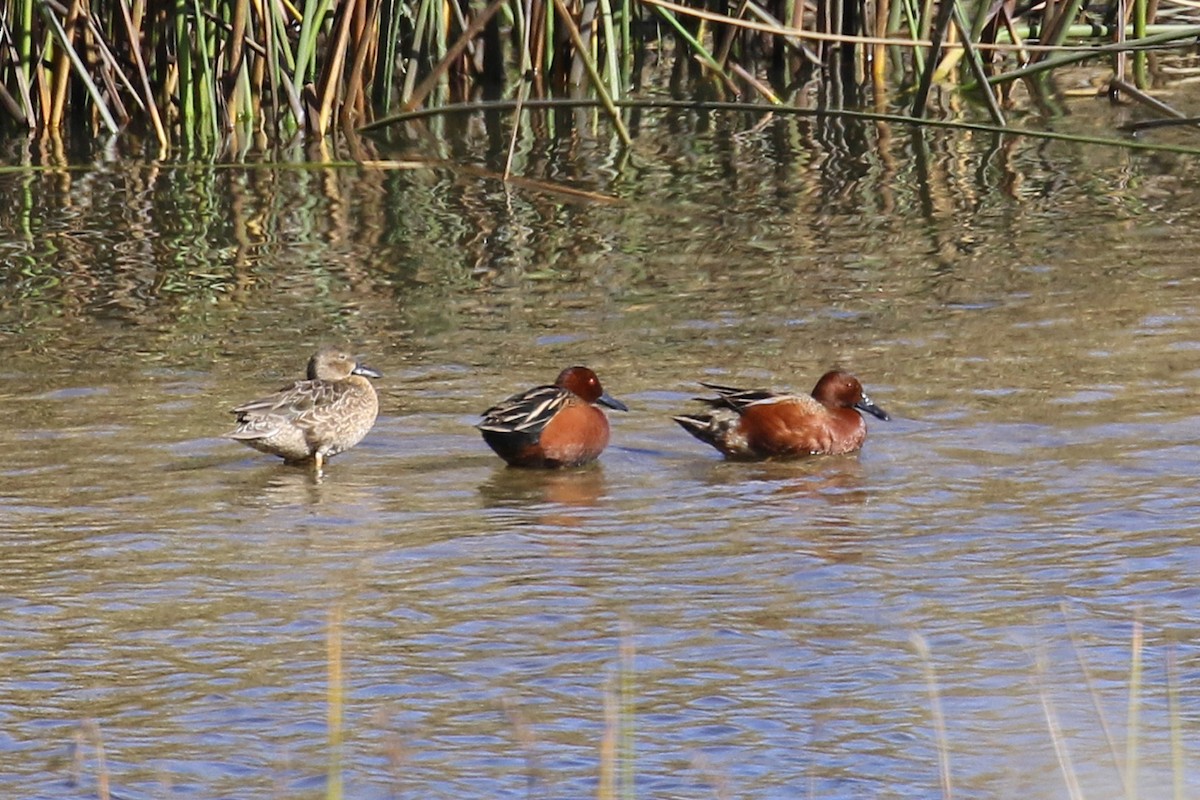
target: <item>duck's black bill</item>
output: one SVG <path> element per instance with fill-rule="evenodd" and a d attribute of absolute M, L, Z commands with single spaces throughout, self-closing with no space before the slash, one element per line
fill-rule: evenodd
<path fill-rule="evenodd" d="M 613 409 L 627 412 L 629 409 L 625 404 L 605 392 L 595 401 L 600 404 Z"/>
<path fill-rule="evenodd" d="M 360 375 L 365 377 L 378 379 L 383 377 L 381 373 L 367 366 L 358 363 L 352 371 L 352 374 Z"/>
<path fill-rule="evenodd" d="M 855 408 L 863 412 L 868 413 L 884 421 L 889 421 L 891 418 L 888 413 L 864 396 L 860 402 L 855 404 Z"/>

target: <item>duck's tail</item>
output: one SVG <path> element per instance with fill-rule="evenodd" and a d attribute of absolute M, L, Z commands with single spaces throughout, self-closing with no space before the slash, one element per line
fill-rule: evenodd
<path fill-rule="evenodd" d="M 691 435 L 701 441 L 711 445 L 717 447 L 717 437 L 718 431 L 712 414 L 696 414 L 694 415 L 685 415 L 673 416 L 672 419 Z"/>

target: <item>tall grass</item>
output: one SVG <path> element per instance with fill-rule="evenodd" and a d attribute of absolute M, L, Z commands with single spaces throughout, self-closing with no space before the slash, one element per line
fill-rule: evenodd
<path fill-rule="evenodd" d="M 1132 98 L 1175 116 L 1147 94 L 1147 53 L 1160 46 L 1185 43 L 1200 33 L 1194 4 L 1140 0 L 1114 5 L 1102 19 L 1086 18 L 1082 0 L 1047 3 L 1020 16 L 1011 3 L 963 5 L 956 0 L 764 0 L 712 3 L 695 0 L 256 0 L 147 2 L 139 0 L 0 0 L 0 119 L 9 131 L 23 129 L 37 134 L 134 132 L 150 137 L 160 149 L 211 150 L 250 142 L 279 144 L 297 135 L 356 129 L 392 114 L 475 99 L 581 97 L 598 98 L 622 142 L 631 141 L 617 104 L 642 89 L 642 66 L 655 57 L 665 59 L 675 95 L 778 104 L 813 78 L 836 90 L 822 96 L 857 106 L 863 89 L 873 91 L 875 108 L 904 103 L 913 117 L 925 116 L 933 86 L 947 82 L 981 101 L 995 124 L 1003 125 L 1011 85 L 1083 58 L 1106 57 L 1114 63 L 1109 96 Z"/>
<path fill-rule="evenodd" d="M 633 627 L 622 621 L 616 668 L 603 680 L 601 733 L 594 762 L 597 800 L 637 797 L 635 733 L 638 694 Z M 1142 746 L 1148 735 L 1141 722 L 1147 688 L 1144 674 L 1147 645 L 1141 620 L 1134 619 L 1131 625 L 1123 756 L 1113 741 L 1109 723 L 1102 710 L 1105 704 L 1082 649 L 1083 644 L 1067 626 L 1083 684 L 1068 692 L 1069 705 L 1080 711 L 1086 693 L 1098 713 L 1094 723 L 1109 741 L 1115 779 L 1102 796 L 1142 800 L 1162 796 L 1139 784 Z M 1055 757 L 1066 798 L 1085 800 L 1089 795 L 1071 751 L 1074 737 L 1086 740 L 1096 732 L 1088 726 L 1076 724 L 1072 733 L 1062 725 L 1050 683 L 1069 688 L 1071 682 L 1059 674 L 1051 681 L 1051 669 L 1040 646 L 1033 654 L 1031 680 L 1044 717 L 1048 744 Z M 328 762 L 324 797 L 333 800 L 343 798 L 342 773 L 344 740 L 345 672 L 342 639 L 344 632 L 343 610 L 338 606 L 330 609 L 326 630 L 327 691 L 326 700 Z M 951 800 L 956 794 L 951 762 L 954 748 L 978 749 L 978 741 L 955 739 L 950 735 L 942 697 L 948 695 L 935 667 L 935 658 L 927 639 L 914 631 L 909 638 L 923 671 L 931 736 L 936 746 L 937 764 L 927 764 L 928 772 L 937 772 L 941 798 Z M 78 788 L 94 783 L 94 794 L 101 800 L 114 796 L 102 731 L 98 720 L 85 719 L 75 728 L 70 782 Z M 1184 800 L 1188 778 L 1176 652 L 1173 644 L 1164 648 L 1166 713 L 1169 734 L 1171 798 Z M 506 696 L 501 708 L 513 730 L 513 739 L 525 758 L 528 796 L 544 796 L 548 770 L 540 764 L 538 742 L 531 722 L 515 699 Z M 698 751 L 691 764 L 719 800 L 737 795 L 731 776 Z M 402 781 L 403 745 L 392 741 L 386 746 L 394 768 L 393 780 L 398 788 Z M 1090 770 L 1107 765 L 1090 760 L 1084 764 Z M 846 781 L 845 766 L 838 766 L 838 780 Z M 893 789 L 903 793 L 906 784 L 898 783 Z"/>

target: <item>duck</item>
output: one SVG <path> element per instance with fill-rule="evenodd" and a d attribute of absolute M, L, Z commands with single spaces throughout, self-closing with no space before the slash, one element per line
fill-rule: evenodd
<path fill-rule="evenodd" d="M 595 372 L 586 366 L 570 366 L 561 371 L 553 384 L 538 386 L 513 395 L 485 410 L 477 427 L 488 445 L 510 466 L 533 468 L 579 467 L 597 459 L 609 442 L 610 428 L 607 416 L 598 406 L 604 406 L 615 410 L 628 411 L 628 406 L 605 392 Z"/>
<path fill-rule="evenodd" d="M 820 378 L 810 395 L 741 389 L 710 383 L 700 383 L 717 394 L 716 398 L 696 398 L 712 409 L 705 413 L 673 416 L 673 420 L 695 438 L 715 448 L 728 459 L 746 461 L 796 458 L 814 455 L 851 453 L 861 448 L 867 436 L 867 428 L 862 412 L 886 421 L 891 417 L 870 399 L 856 376 L 841 370 L 830 370 Z"/>
<path fill-rule="evenodd" d="M 378 396 L 369 378 L 382 378 L 381 373 L 363 364 L 339 346 L 325 346 L 312 355 L 307 365 L 306 378 L 269 395 L 233 408 L 232 412 L 236 417 L 236 428 L 225 436 L 259 451 L 281 457 L 289 464 L 312 463 L 318 475 L 328 459 L 357 445 L 372 428 L 378 413 Z"/>

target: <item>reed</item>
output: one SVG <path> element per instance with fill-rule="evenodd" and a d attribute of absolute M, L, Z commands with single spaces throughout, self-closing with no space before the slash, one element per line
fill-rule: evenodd
<path fill-rule="evenodd" d="M 943 800 L 950 800 L 953 796 L 953 787 L 949 743 L 936 672 L 933 663 L 931 651 L 925 637 L 915 632 L 910 635 L 910 642 L 920 658 L 924 668 L 926 687 L 929 694 L 931 720 L 937 746 L 940 788 Z"/>
<path fill-rule="evenodd" d="M 635 703 L 636 696 L 634 662 L 635 650 L 632 625 L 622 620 L 620 627 L 619 659 L 615 673 L 605 677 L 603 693 L 603 729 L 598 750 L 598 780 L 596 797 L 600 800 L 615 800 L 619 798 L 635 798 L 635 781 L 634 722 L 636 718 Z"/>
<path fill-rule="evenodd" d="M 91 744 L 95 765 L 95 793 L 98 800 L 110 800 L 111 796 L 110 786 L 111 782 L 103 736 L 99 723 L 93 719 L 82 720 L 75 732 L 73 746 L 74 756 L 72 768 L 73 780 L 76 786 L 83 785 L 87 748 Z"/>
<path fill-rule="evenodd" d="M 0 0 L 0 125 L 38 135 L 99 135 L 130 131 L 150 138 L 160 151 L 209 153 L 285 144 L 301 133 L 318 136 L 357 129 L 389 115 L 479 99 L 597 98 L 622 144 L 632 143 L 619 103 L 643 91 L 650 54 L 657 53 L 676 97 L 786 104 L 800 86 L 814 78 L 837 90 L 823 93 L 828 106 L 862 107 L 862 92 L 873 91 L 876 111 L 906 97 L 912 118 L 926 117 L 934 86 L 977 99 L 995 124 L 1003 126 L 1014 80 L 1040 77 L 1086 57 L 1112 60 L 1114 76 L 1106 91 L 1170 115 L 1148 92 L 1147 51 L 1187 44 L 1197 35 L 1200 12 L 1183 0 L 1120 2 L 1098 18 L 1088 16 L 1083 0 L 1049 3 L 1019 15 L 1011 4 L 962 4 L 955 0 L 825 0 L 813 5 L 777 0 L 704 3 L 699 0 L 321 0 L 252 0 L 140 2 L 125 0 Z"/>
<path fill-rule="evenodd" d="M 326 800 L 339 800 L 343 797 L 342 776 L 342 754 L 344 730 L 344 685 L 342 643 L 343 627 L 341 606 L 335 606 L 330 610 L 327 628 L 327 733 L 329 760 L 327 771 Z"/>
<path fill-rule="evenodd" d="M 1138 796 L 1138 751 L 1140 724 L 1142 679 L 1143 639 L 1142 623 L 1135 618 L 1131 640 L 1131 659 L 1127 713 L 1126 747 L 1124 781 L 1126 797 L 1130 800 L 1135 800 Z"/>

